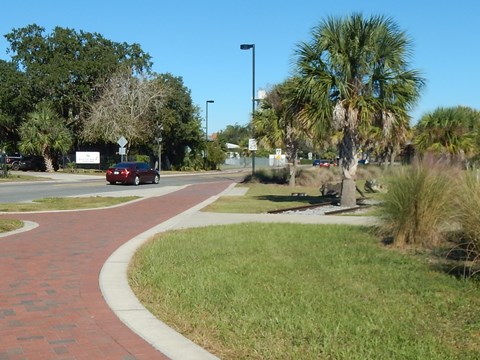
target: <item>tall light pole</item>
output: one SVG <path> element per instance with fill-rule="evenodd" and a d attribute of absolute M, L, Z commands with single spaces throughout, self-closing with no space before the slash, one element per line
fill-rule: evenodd
<path fill-rule="evenodd" d="M 158 169 L 160 175 L 161 173 L 161 156 L 162 142 L 162 138 L 163 124 L 159 123 L 157 123 L 157 137 L 156 137 L 158 148 Z"/>
<path fill-rule="evenodd" d="M 254 134 L 253 121 L 253 119 L 255 111 L 255 59 L 255 44 L 241 44 L 240 47 L 241 50 L 248 50 L 252 49 L 252 114 L 251 112 L 252 120 L 252 124 L 251 122 L 252 130 L 252 138 Z M 255 150 L 253 150 L 252 153 L 252 176 L 254 176 L 255 170 Z"/>
<path fill-rule="evenodd" d="M 207 154 L 208 144 L 208 104 L 210 103 L 214 103 L 214 100 L 206 100 L 206 117 L 205 136 L 206 145 L 205 150 L 205 160 L 204 167 L 205 165 L 205 170 L 207 170 L 207 160 L 208 152 Z"/>

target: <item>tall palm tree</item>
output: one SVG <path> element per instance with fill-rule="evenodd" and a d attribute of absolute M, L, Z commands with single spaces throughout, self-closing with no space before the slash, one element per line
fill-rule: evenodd
<path fill-rule="evenodd" d="M 360 127 L 370 125 L 381 126 L 387 138 L 396 124 L 410 120 L 407 113 L 417 101 L 424 81 L 417 70 L 410 70 L 408 60 L 410 55 L 411 42 L 405 33 L 389 18 L 381 16 L 373 16 L 367 19 L 360 14 L 354 14 L 347 18 L 328 18 L 312 30 L 312 40 L 308 43 L 300 43 L 296 51 L 298 75 L 302 78 L 301 96 L 312 105 L 305 114 L 310 120 L 342 131 L 343 135 L 339 148 L 339 153 L 342 172 L 342 205 L 351 206 L 355 204 L 355 180 L 357 164 L 357 154 L 360 142 Z"/>
<path fill-rule="evenodd" d="M 44 156 L 46 169 L 50 172 L 54 171 L 53 160 L 55 154 L 60 153 L 65 154 L 71 147 L 73 142 L 71 133 L 68 130 L 62 119 L 55 113 L 49 105 L 45 103 L 40 103 L 33 112 L 28 114 L 27 118 L 22 124 L 19 129 L 20 140 L 19 147 L 21 152 L 25 154 L 32 154 Z"/>
<path fill-rule="evenodd" d="M 298 87 L 298 79 L 291 78 L 277 85 L 267 92 L 266 96 L 262 101 L 260 110 L 256 112 L 253 121 L 256 136 L 260 138 L 260 142 L 266 146 L 273 148 L 285 148 L 289 166 L 289 186 L 295 186 L 296 167 L 297 163 L 299 147 L 308 135 L 302 119 L 302 107 L 300 103 L 296 102 Z"/>
<path fill-rule="evenodd" d="M 430 151 L 440 155 L 446 155 L 454 160 L 462 161 L 466 157 L 473 156 L 480 153 L 480 149 L 477 144 L 478 134 L 480 131 L 480 111 L 475 110 L 467 107 L 460 106 L 456 107 L 444 108 L 440 107 L 430 113 L 425 114 L 420 120 L 416 127 L 416 136 L 414 142 L 418 151 L 422 153 Z"/>

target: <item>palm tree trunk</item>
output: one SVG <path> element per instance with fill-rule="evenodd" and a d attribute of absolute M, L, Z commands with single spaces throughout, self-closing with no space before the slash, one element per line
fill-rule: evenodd
<path fill-rule="evenodd" d="M 44 157 L 45 165 L 47 173 L 48 172 L 54 172 L 55 170 L 54 171 L 53 161 L 51 157 L 47 155 L 42 156 Z"/>
<path fill-rule="evenodd" d="M 53 161 L 50 155 L 49 156 L 48 146 L 46 145 L 44 145 L 42 151 L 42 155 L 44 159 L 46 170 L 48 172 L 54 172 Z"/>
<path fill-rule="evenodd" d="M 298 152 L 296 148 L 292 149 L 291 153 L 287 155 L 289 160 L 289 186 L 291 187 L 295 187 L 296 185 L 296 180 L 297 160 Z"/>
<path fill-rule="evenodd" d="M 289 169 L 289 187 L 295 187 L 296 183 L 296 168 L 298 153 L 298 146 L 294 138 L 294 131 L 293 126 L 287 125 L 286 130 L 285 143 L 288 161 Z"/>
<path fill-rule="evenodd" d="M 341 206 L 355 207 L 356 203 L 356 187 L 355 180 L 358 163 L 356 153 L 357 155 L 357 149 L 356 132 L 348 127 L 344 127 L 343 132 L 343 138 L 340 147 L 340 160 L 342 172 L 342 183 Z"/>
<path fill-rule="evenodd" d="M 393 166 L 394 164 L 395 159 L 396 155 L 396 152 L 394 148 L 391 149 L 390 158 L 390 166 Z"/>

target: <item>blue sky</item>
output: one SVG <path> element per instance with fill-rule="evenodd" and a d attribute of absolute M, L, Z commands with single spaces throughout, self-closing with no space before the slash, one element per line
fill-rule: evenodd
<path fill-rule="evenodd" d="M 480 30 L 480 4 L 478 0 L 437 1 L 407 0 L 347 0 L 339 1 L 305 0 L 290 1 L 268 0 L 259 1 L 245 0 L 133 0 L 81 0 L 24 0 L 2 2 L 0 17 L 0 58 L 8 61 L 7 43 L 3 35 L 16 28 L 35 23 L 45 28 L 48 33 L 56 26 L 99 33 L 110 40 L 138 44 L 153 57 L 154 71 L 182 77 L 186 86 L 191 90 L 193 100 L 201 109 L 205 117 L 205 100 L 215 100 L 209 107 L 209 133 L 224 129 L 228 124 L 248 124 L 251 108 L 252 70 L 252 51 L 240 51 L 240 43 L 255 43 L 256 90 L 265 89 L 284 80 L 291 74 L 294 50 L 299 42 L 311 40 L 310 30 L 328 16 L 346 16 L 358 11 L 367 16 L 380 14 L 392 17 L 402 30 L 406 31 L 413 41 L 414 47 L 411 67 L 421 70 L 427 81 L 427 86 L 417 107 L 412 113 L 413 124 L 425 113 L 440 107 L 463 105 L 480 109 Z"/>

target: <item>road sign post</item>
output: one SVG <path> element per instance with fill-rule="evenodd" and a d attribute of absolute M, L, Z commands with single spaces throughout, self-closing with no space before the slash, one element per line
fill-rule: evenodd
<path fill-rule="evenodd" d="M 124 136 L 122 136 L 118 139 L 117 144 L 120 146 L 119 150 L 119 154 L 121 157 L 121 162 L 125 161 L 124 160 L 123 156 L 126 155 L 126 151 L 125 147 L 128 142 Z"/>
<path fill-rule="evenodd" d="M 257 150 L 257 143 L 256 139 L 249 139 L 249 151 L 252 151 L 252 177 L 254 177 L 255 171 L 255 153 Z"/>

